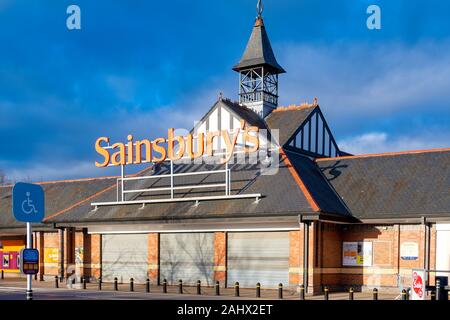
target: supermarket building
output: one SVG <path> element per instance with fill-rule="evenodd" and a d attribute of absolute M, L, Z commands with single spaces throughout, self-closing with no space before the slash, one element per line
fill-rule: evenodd
<path fill-rule="evenodd" d="M 40 275 L 44 278 L 59 276 L 67 279 L 71 275 L 88 277 L 92 282 L 98 279 L 143 282 L 148 278 L 155 284 L 165 279 L 172 284 L 181 279 L 188 285 L 199 281 L 208 286 L 219 280 L 222 286 L 232 286 L 237 280 L 242 287 L 254 287 L 258 281 L 264 288 L 277 287 L 279 283 L 294 288 L 303 283 L 311 293 L 321 291 L 324 285 L 336 290 L 348 287 L 397 289 L 410 284 L 412 268 L 450 270 L 450 149 L 441 149 L 355 156 L 341 151 L 317 102 L 278 108 L 278 76 L 285 72 L 275 58 L 261 15 L 258 15 L 241 61 L 232 69 L 239 73 L 239 103 L 220 97 L 191 132 L 195 136 L 221 130 L 236 131 L 244 122 L 246 127 L 257 127 L 264 135 L 260 145 L 265 146 L 274 140 L 275 148 L 270 149 L 271 163 L 276 163 L 276 170 L 266 175 L 268 164 L 262 160 L 251 163 L 180 163 L 168 161 L 152 164 L 136 174 L 74 180 L 42 182 L 46 198 L 46 217 L 42 224 L 34 225 L 33 244 L 41 253 Z M 25 243 L 25 226 L 14 220 L 11 213 L 11 186 L 1 186 L 0 191 L 0 267 L 9 275 L 17 275 L 18 253 Z M 215 149 L 222 150 L 224 142 L 216 139 Z"/>

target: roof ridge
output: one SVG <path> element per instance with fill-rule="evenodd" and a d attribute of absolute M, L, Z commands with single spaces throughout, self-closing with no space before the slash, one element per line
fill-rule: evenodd
<path fill-rule="evenodd" d="M 102 177 L 92 177 L 73 179 L 55 180 L 36 182 L 34 182 L 34 184 L 41 185 L 53 184 L 60 183 L 64 183 L 79 182 L 83 181 L 102 180 L 106 180 L 111 179 L 118 178 L 121 176 L 106 176 Z M 9 185 L 1 185 L 0 188 L 8 187 L 12 187 L 15 185 L 11 184 L 7 184 Z"/>
<path fill-rule="evenodd" d="M 325 158 L 315 159 L 315 162 L 319 162 L 337 160 L 351 159 L 366 158 L 374 157 L 395 156 L 411 154 L 431 153 L 436 152 L 443 152 L 450 151 L 450 147 L 448 148 L 438 148 L 432 149 L 414 150 L 391 152 L 381 153 L 367 154 L 348 156 L 337 157 L 329 158 Z"/>
<path fill-rule="evenodd" d="M 299 105 L 297 105 L 293 104 L 286 107 L 285 106 L 281 106 L 272 111 L 273 112 L 282 112 L 287 111 L 302 110 L 310 108 L 317 107 L 318 105 L 316 100 L 315 102 L 310 104 L 310 103 L 305 102 Z"/>
<path fill-rule="evenodd" d="M 292 176 L 299 187 L 301 191 L 310 205 L 313 211 L 318 212 L 322 211 L 321 210 L 318 205 L 316 201 L 312 196 L 310 192 L 306 186 L 303 182 L 300 176 L 295 168 L 289 159 L 284 149 L 280 147 L 280 154 L 285 158 L 281 160 L 285 162 L 286 162 L 289 171 Z"/>

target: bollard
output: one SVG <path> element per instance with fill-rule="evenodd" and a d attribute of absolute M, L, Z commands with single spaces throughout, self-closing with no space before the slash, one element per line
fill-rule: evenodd
<path fill-rule="evenodd" d="M 436 300 L 440 301 L 443 300 L 448 300 L 448 293 L 446 289 L 445 288 L 445 283 L 444 286 L 441 282 L 441 279 L 437 278 L 435 281 L 436 287 Z"/>
<path fill-rule="evenodd" d="M 328 287 L 324 287 L 324 300 L 329 300 L 329 291 Z"/>
<path fill-rule="evenodd" d="M 235 297 L 239 297 L 239 282 L 236 282 L 235 285 Z"/>
<path fill-rule="evenodd" d="M 431 291 L 430 296 L 432 297 L 430 299 L 434 301 L 435 299 L 436 301 L 436 292 L 435 291 Z"/>
<path fill-rule="evenodd" d="M 300 294 L 299 292 L 300 296 L 300 300 L 305 300 L 305 288 L 303 284 L 301 285 L 300 286 Z"/>
<path fill-rule="evenodd" d="M 130 292 L 133 292 L 134 290 L 134 279 L 132 278 L 130 278 Z"/>
<path fill-rule="evenodd" d="M 86 279 L 87 280 L 85 277 L 81 277 L 81 280 L 83 284 L 83 289 L 86 289 L 86 281 L 87 283 Z"/>
<path fill-rule="evenodd" d="M 405 289 L 403 289 L 401 293 L 401 300 L 407 300 L 407 294 Z"/>
<path fill-rule="evenodd" d="M 167 280 L 165 279 L 163 279 L 163 293 L 167 293 Z"/>
<path fill-rule="evenodd" d="M 37 281 L 37 272 L 34 276 L 34 280 Z"/>
<path fill-rule="evenodd" d="M 55 281 L 55 288 L 58 288 L 59 286 L 58 276 L 56 276 L 54 277 Z"/>
<path fill-rule="evenodd" d="M 218 281 L 217 280 L 215 286 L 216 296 L 220 296 L 220 282 Z"/>
<path fill-rule="evenodd" d="M 179 292 L 177 293 L 182 294 L 183 294 L 183 283 L 181 278 L 179 281 Z"/>
<path fill-rule="evenodd" d="M 118 279 L 116 276 L 114 279 L 114 291 L 118 291 Z"/>
<path fill-rule="evenodd" d="M 4 277 L 4 270 L 1 270 L 1 278 L 3 281 Z"/>
<path fill-rule="evenodd" d="M 349 289 L 349 300 L 354 300 L 354 291 L 352 287 Z"/>
<path fill-rule="evenodd" d="M 279 283 L 278 288 L 278 299 L 283 299 L 283 284 L 281 283 Z"/>
<path fill-rule="evenodd" d="M 147 278 L 146 281 L 146 292 L 149 293 L 150 293 L 150 279 Z"/>
<path fill-rule="evenodd" d="M 102 280 L 100 277 L 98 280 L 98 290 L 101 291 L 102 289 Z"/>
<path fill-rule="evenodd" d="M 197 282 L 197 295 L 201 295 L 201 282 L 199 279 Z"/>
<path fill-rule="evenodd" d="M 260 298 L 261 296 L 260 290 L 261 286 L 259 282 L 256 284 L 256 298 Z"/>
<path fill-rule="evenodd" d="M 378 300 L 378 290 L 379 289 L 375 288 L 373 290 L 373 300 Z"/>

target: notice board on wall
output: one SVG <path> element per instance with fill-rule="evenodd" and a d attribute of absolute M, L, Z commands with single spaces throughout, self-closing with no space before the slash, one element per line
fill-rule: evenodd
<path fill-rule="evenodd" d="M 362 241 L 355 242 L 343 242 L 342 250 L 343 254 L 342 255 L 342 266 L 372 266 L 372 262 L 373 250 L 372 242 Z"/>
<path fill-rule="evenodd" d="M 57 248 L 44 248 L 44 262 L 47 263 L 58 263 L 59 259 L 59 249 Z"/>

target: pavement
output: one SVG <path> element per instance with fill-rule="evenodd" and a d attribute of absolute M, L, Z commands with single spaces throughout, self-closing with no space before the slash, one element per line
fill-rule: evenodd
<path fill-rule="evenodd" d="M 255 289 L 240 288 L 239 297 L 235 296 L 234 288 L 220 288 L 220 296 L 215 296 L 215 287 L 202 287 L 201 291 L 201 295 L 197 295 L 197 288 L 190 286 L 183 286 L 183 294 L 179 294 L 179 286 L 167 286 L 168 293 L 163 293 L 162 286 L 151 285 L 149 294 L 145 290 L 145 285 L 141 284 L 134 284 L 134 291 L 130 293 L 130 287 L 129 283 L 119 284 L 116 292 L 112 283 L 102 283 L 102 291 L 98 291 L 98 283 L 86 283 L 86 289 L 79 283 L 75 284 L 72 288 L 68 287 L 65 282 L 58 282 L 59 288 L 55 288 L 55 281 L 43 281 L 33 280 L 33 298 L 36 300 L 225 300 L 232 300 L 247 299 L 257 300 Z M 0 300 L 25 300 L 26 279 L 20 278 L 7 278 L 0 281 Z M 278 299 L 278 290 L 261 289 L 261 300 L 267 300 Z M 299 300 L 299 295 L 294 289 L 286 288 L 283 291 L 283 300 Z M 347 292 L 329 292 L 329 300 L 348 300 L 349 296 Z M 372 300 L 372 292 L 354 292 L 354 300 Z M 391 293 L 384 293 L 381 291 L 378 295 L 378 300 L 394 300 L 399 296 Z M 307 295 L 306 300 L 325 300 L 323 295 L 317 296 Z"/>

